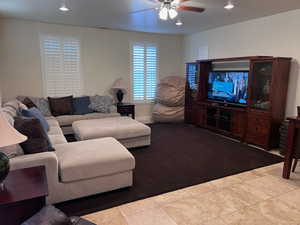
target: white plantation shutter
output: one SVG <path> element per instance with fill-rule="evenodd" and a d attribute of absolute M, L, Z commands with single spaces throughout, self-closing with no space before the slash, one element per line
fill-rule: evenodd
<path fill-rule="evenodd" d="M 145 44 L 134 44 L 132 48 L 132 68 L 133 90 L 133 100 L 138 102 L 139 101 L 150 101 L 154 100 L 156 91 L 157 79 L 157 63 L 158 59 L 157 52 L 157 48 L 155 45 Z"/>
<path fill-rule="evenodd" d="M 79 96 L 82 94 L 81 77 L 81 71 L 80 48 L 80 40 L 74 38 L 58 37 L 44 36 L 41 40 L 41 50 L 43 65 L 44 82 L 45 96 L 58 97 L 70 95 Z"/>

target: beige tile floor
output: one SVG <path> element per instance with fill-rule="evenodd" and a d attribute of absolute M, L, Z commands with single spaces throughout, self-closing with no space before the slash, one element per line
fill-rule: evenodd
<path fill-rule="evenodd" d="M 300 225 L 300 168 L 292 175 L 290 180 L 281 179 L 282 168 L 283 164 L 279 163 L 271 166 L 261 168 L 194 186 L 142 200 L 123 205 L 84 216 L 86 218 L 99 225 Z"/>

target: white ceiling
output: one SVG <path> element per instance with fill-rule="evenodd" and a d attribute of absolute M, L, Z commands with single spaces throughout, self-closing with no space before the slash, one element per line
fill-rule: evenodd
<path fill-rule="evenodd" d="M 300 8 L 300 0 L 233 0 L 236 7 L 231 11 L 228 11 L 223 8 L 227 0 L 193 0 L 185 5 L 197 6 L 206 8 L 205 12 L 201 13 L 187 12 L 180 12 L 179 17 L 184 21 L 184 26 L 179 27 L 175 25 L 175 21 L 162 21 L 158 19 L 157 10 L 148 11 L 137 13 L 132 12 L 148 8 L 155 7 L 160 4 L 155 4 L 148 0 L 67 0 L 67 5 L 72 10 L 64 14 L 58 10 L 62 0 L 0 0 L 0 17 L 9 17 L 39 21 L 53 23 L 75 25 L 93 27 L 102 27 L 114 29 L 120 29 L 136 31 L 161 33 L 184 34 L 192 33 L 256 18 Z"/>

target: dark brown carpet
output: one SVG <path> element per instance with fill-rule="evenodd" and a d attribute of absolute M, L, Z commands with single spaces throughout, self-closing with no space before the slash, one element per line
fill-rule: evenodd
<path fill-rule="evenodd" d="M 57 207 L 61 209 L 69 215 L 81 215 L 120 205 L 126 203 L 186 187 L 219 178 L 249 170 L 281 162 L 282 158 L 260 150 L 227 139 L 219 136 L 206 130 L 189 125 L 181 124 L 156 124 L 151 125 L 152 131 L 152 143 L 150 147 L 140 148 L 131 151 L 136 160 L 136 168 L 134 172 L 134 187 L 119 190 L 58 204 Z"/>

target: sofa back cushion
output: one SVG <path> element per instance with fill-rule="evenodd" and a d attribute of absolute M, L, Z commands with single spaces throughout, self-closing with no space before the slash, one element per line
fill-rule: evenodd
<path fill-rule="evenodd" d="M 66 96 L 68 97 L 54 98 L 48 97 L 48 101 L 50 106 L 50 109 L 53 116 L 68 115 L 72 115 L 73 113 L 73 96 Z"/>
<path fill-rule="evenodd" d="M 46 133 L 49 131 L 49 125 L 47 121 L 43 115 L 40 110 L 34 107 L 32 108 L 31 108 L 27 110 L 22 110 L 22 116 L 27 117 L 29 117 L 34 118 L 39 120 L 41 125 L 42 125 L 43 128 Z"/>
<path fill-rule="evenodd" d="M 90 103 L 91 104 L 89 96 L 85 96 L 81 97 L 73 98 L 73 102 L 74 114 L 77 115 L 82 115 L 86 114 L 94 112 L 93 111 L 93 110 L 89 108 Z"/>
<path fill-rule="evenodd" d="M 15 129 L 19 131 L 23 135 L 27 136 L 28 139 L 24 142 L 20 144 L 25 154 L 30 154 L 44 152 L 49 151 L 53 151 L 53 150 L 47 135 L 44 130 L 39 120 L 34 118 L 20 117 L 16 117 L 15 120 L 14 125 Z"/>
<path fill-rule="evenodd" d="M 14 123 L 14 117 L 15 117 L 21 114 L 21 111 L 24 109 L 29 109 L 26 106 L 19 101 L 17 100 L 11 100 L 13 101 L 6 102 L 1 109 L 2 112 L 4 116 L 13 127 Z"/>

